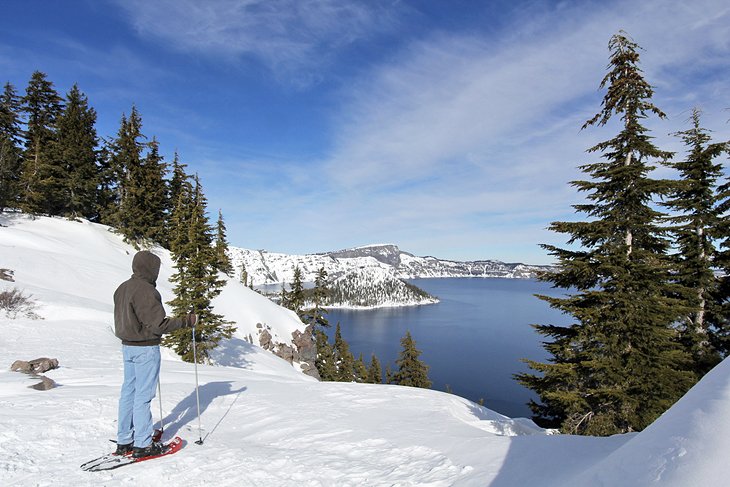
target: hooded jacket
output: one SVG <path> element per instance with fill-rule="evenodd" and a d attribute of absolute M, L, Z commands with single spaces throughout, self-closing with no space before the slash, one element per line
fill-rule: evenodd
<path fill-rule="evenodd" d="M 133 258 L 132 267 L 133 273 L 131 278 L 120 285 L 114 293 L 114 305 L 115 335 L 122 340 L 123 345 L 143 346 L 159 345 L 163 334 L 186 326 L 186 320 L 179 318 L 167 318 L 161 301 L 161 297 L 156 288 L 156 281 L 159 274 L 161 261 L 157 256 L 148 251 L 139 251 Z"/>

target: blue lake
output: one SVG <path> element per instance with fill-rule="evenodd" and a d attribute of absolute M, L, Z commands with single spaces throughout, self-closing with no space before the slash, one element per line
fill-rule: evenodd
<path fill-rule="evenodd" d="M 400 341 L 408 329 L 422 352 L 421 359 L 430 367 L 429 376 L 435 390 L 446 390 L 475 401 L 483 399 L 486 407 L 511 417 L 532 417 L 527 402 L 536 396 L 513 379 L 513 374 L 530 370 L 520 359 L 527 358 L 545 362 L 549 354 L 541 347 L 542 336 L 537 334 L 530 324 L 568 325 L 570 317 L 550 308 L 547 303 L 534 297 L 535 293 L 556 296 L 563 296 L 565 291 L 552 289 L 549 283 L 520 279 L 445 278 L 441 279 L 418 279 L 410 282 L 441 299 L 439 304 L 411 307 L 364 310 L 330 310 L 327 316 L 332 326 L 331 336 L 335 335 L 333 326 L 340 322 L 343 336 L 348 341 L 355 358 L 361 353 L 368 364 L 373 353 L 379 358 L 384 371 L 387 364 L 395 370 L 395 361 L 401 349 Z"/>

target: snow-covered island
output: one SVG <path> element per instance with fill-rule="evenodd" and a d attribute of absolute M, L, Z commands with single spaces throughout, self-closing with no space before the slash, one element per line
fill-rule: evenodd
<path fill-rule="evenodd" d="M 393 244 L 378 244 L 331 252 L 301 255 L 294 255 L 232 247 L 228 250 L 234 269 L 234 275 L 240 280 L 244 279 L 255 287 L 292 282 L 294 270 L 297 266 L 301 270 L 304 281 L 313 282 L 319 269 L 324 268 L 328 275 L 335 296 L 326 305 L 330 307 L 363 307 L 408 306 L 436 303 L 438 299 L 415 286 L 407 284 L 405 279 L 459 277 L 471 277 L 534 278 L 538 271 L 551 270 L 551 266 L 539 266 L 490 260 L 463 262 L 444 260 L 433 257 L 418 257 L 403 251 Z"/>
<path fill-rule="evenodd" d="M 730 361 L 721 363 L 644 432 L 603 438 L 550 434 L 527 419 L 510 419 L 453 394 L 392 385 L 319 382 L 301 372 L 297 360 L 284 360 L 258 345 L 263 328 L 275 342 L 295 347 L 294 336 L 305 329 L 294 313 L 280 307 L 232 279 L 214 303 L 216 312 L 235 322 L 239 330 L 214 353 L 212 365 L 198 365 L 202 430 L 197 423 L 194 366 L 163 349 L 161 393 L 165 440 L 179 434 L 186 444 L 176 455 L 106 472 L 82 472 L 78 465 L 112 449 L 116 428 L 117 399 L 122 378 L 120 342 L 112 332 L 112 293 L 118 284 L 129 277 L 134 249 L 105 227 L 93 223 L 0 214 L 0 292 L 15 289 L 30 297 L 35 307 L 12 318 L 0 310 L 0 477 L 6 486 L 107 486 L 142 485 L 316 487 L 320 486 L 629 487 L 725 486 L 730 474 Z M 14 360 L 29 360 L 41 357 L 57 358 L 60 367 L 44 374 L 58 386 L 44 391 L 28 388 L 40 380 L 9 369 Z M 171 299 L 172 262 L 164 249 L 153 249 L 163 260 L 158 286 L 164 300 Z M 159 407 L 155 398 L 152 414 L 159 420 Z M 202 435 L 203 445 L 194 444 Z"/>

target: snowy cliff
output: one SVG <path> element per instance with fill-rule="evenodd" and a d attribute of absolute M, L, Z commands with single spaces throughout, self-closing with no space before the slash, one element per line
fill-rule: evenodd
<path fill-rule="evenodd" d="M 540 266 L 489 260 L 462 262 L 438 259 L 434 257 L 418 257 L 403 251 L 391 244 L 380 244 L 318 254 L 292 255 L 233 247 L 229 251 L 236 273 L 236 277 L 240 279 L 243 268 L 254 285 L 263 285 L 292 281 L 294 268 L 298 266 L 302 271 L 305 281 L 314 281 L 317 270 L 323 267 L 328 273 L 331 279 L 336 279 L 356 270 L 363 272 L 372 272 L 375 279 L 384 269 L 394 278 L 403 279 L 454 277 L 484 277 L 529 278 L 544 270 L 550 270 L 551 266 Z"/>

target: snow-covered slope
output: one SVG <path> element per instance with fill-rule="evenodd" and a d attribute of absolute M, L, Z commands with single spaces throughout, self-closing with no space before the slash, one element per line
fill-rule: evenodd
<path fill-rule="evenodd" d="M 0 214 L 0 248 L 2 252 L 0 267 L 12 270 L 17 284 L 5 283 L 5 287 L 17 287 L 35 296 L 41 305 L 40 314 L 48 318 L 72 320 L 80 316 L 89 319 L 89 310 L 95 311 L 93 317 L 111 325 L 112 295 L 117 286 L 131 276 L 131 261 L 136 250 L 105 226 L 83 221 L 69 221 L 57 218 L 31 218 L 15 213 Z M 239 343 L 242 339 L 259 345 L 259 334 L 265 326 L 275 343 L 291 346 L 293 332 L 304 330 L 304 326 L 294 312 L 285 309 L 231 279 L 213 303 L 219 313 L 223 314 L 238 327 L 232 342 Z M 162 261 L 157 287 L 165 303 L 173 298 L 172 286 L 168 280 L 174 271 L 169 252 L 161 248 L 151 249 Z M 222 360 L 228 364 L 237 359 L 228 355 L 213 354 L 213 361 Z M 223 349 L 231 349 L 228 343 L 223 343 Z"/>
<path fill-rule="evenodd" d="M 112 314 L 111 295 L 117 284 L 128 277 L 133 249 L 100 225 L 46 218 L 33 220 L 17 215 L 2 215 L 0 231 L 0 269 L 10 269 L 16 282 L 0 281 L 0 290 L 15 287 L 33 295 L 43 320 L 0 318 L 0 485 L 9 486 L 183 485 L 188 486 L 550 486 L 637 485 L 674 487 L 720 485 L 729 476 L 730 426 L 726 412 L 730 407 L 730 363 L 722 363 L 664 416 L 643 433 L 605 438 L 549 435 L 526 419 L 509 419 L 456 396 L 434 391 L 383 385 L 321 383 L 301 373 L 285 361 L 247 342 L 242 335 L 227 343 L 217 356 L 218 366 L 198 365 L 202 430 L 197 429 L 194 367 L 165 350 L 161 373 L 162 407 L 166 438 L 179 434 L 187 441 L 181 453 L 101 474 L 80 471 L 79 464 L 112 448 L 121 375 L 121 348 L 111 329 Z M 234 286 L 226 289 L 216 302 L 216 310 L 241 323 L 266 322 L 282 337 L 298 326 L 290 313 L 251 292 Z M 7 369 L 15 359 L 28 360 L 45 356 L 59 359 L 60 368 L 45 373 L 60 386 L 45 392 L 29 389 L 38 380 Z M 168 299 L 170 286 L 161 275 L 159 286 Z M 163 259 L 163 276 L 171 272 L 169 260 Z M 160 415 L 155 399 L 152 414 Z M 193 443 L 202 436 L 203 446 Z"/>

